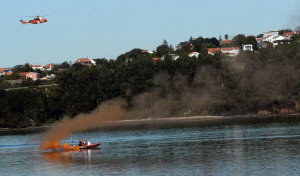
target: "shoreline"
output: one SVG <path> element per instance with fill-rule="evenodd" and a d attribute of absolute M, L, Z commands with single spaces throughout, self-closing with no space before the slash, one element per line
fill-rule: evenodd
<path fill-rule="evenodd" d="M 194 122 L 197 123 L 209 124 L 212 123 L 219 123 L 221 122 L 228 123 L 236 121 L 240 121 L 263 120 L 272 119 L 283 120 L 287 118 L 295 117 L 300 119 L 300 113 L 295 113 L 291 114 L 270 114 L 264 115 L 254 114 L 250 114 L 226 116 L 196 116 L 180 117 L 158 118 L 152 118 L 150 117 L 146 119 L 133 119 L 113 121 L 109 121 L 104 123 L 95 129 L 110 128 L 125 127 L 154 125 L 159 125 L 159 126 L 171 124 L 190 123 Z M 42 130 L 46 130 L 51 128 L 54 124 L 48 124 L 46 125 L 38 126 L 38 127 L 16 128 L 0 128 L 0 132 L 11 131 Z"/>
<path fill-rule="evenodd" d="M 293 118 L 298 119 L 300 120 L 300 114 L 298 113 L 294 113 L 292 114 L 275 114 L 269 115 L 247 114 L 242 115 L 222 116 L 198 116 L 180 117 L 158 118 L 139 119 L 129 120 L 123 120 L 107 122 L 97 129 L 106 128 L 133 126 L 135 126 L 160 125 L 177 124 L 184 123 L 203 123 L 203 125 L 207 125 L 217 123 L 223 122 L 224 124 L 226 123 L 247 121 L 268 120 L 272 119 L 281 120 L 285 120 Z"/>

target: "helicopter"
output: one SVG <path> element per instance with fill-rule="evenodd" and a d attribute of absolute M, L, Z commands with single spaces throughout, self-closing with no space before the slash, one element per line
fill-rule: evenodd
<path fill-rule="evenodd" d="M 22 24 L 24 24 L 28 23 L 33 24 L 44 23 L 48 21 L 46 18 L 42 17 L 40 17 L 37 15 L 33 20 L 25 21 L 22 20 L 22 19 L 18 21 L 21 21 Z"/>

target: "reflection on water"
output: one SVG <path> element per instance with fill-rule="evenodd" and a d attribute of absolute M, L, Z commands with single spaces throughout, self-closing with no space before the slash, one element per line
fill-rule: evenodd
<path fill-rule="evenodd" d="M 63 164 L 65 165 L 69 165 L 70 163 L 70 162 L 82 165 L 83 164 L 91 164 L 92 162 L 92 155 L 96 155 L 98 154 L 100 149 L 90 149 L 86 150 L 73 151 L 55 152 L 41 152 L 42 157 L 43 155 L 43 160 L 47 162 L 59 165 Z"/>
<path fill-rule="evenodd" d="M 299 163 L 300 161 L 300 121 L 295 120 L 293 121 L 280 121 L 244 122 L 238 121 L 233 123 L 223 124 L 216 123 L 207 125 L 191 123 L 179 124 L 172 126 L 168 125 L 164 127 L 143 126 L 143 128 L 126 128 L 79 133 L 73 135 L 73 139 L 87 138 L 93 142 L 101 142 L 100 149 L 96 150 L 86 150 L 63 152 L 51 152 L 39 151 L 37 144 L 27 143 L 31 138 L 38 137 L 41 133 L 12 134 L 0 134 L 0 146 L 1 170 L 4 175 L 121 175 L 300 175 Z M 69 142 L 71 139 L 64 139 Z"/>

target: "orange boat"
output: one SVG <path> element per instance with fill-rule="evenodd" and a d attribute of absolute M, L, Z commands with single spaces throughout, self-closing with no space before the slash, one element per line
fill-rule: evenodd
<path fill-rule="evenodd" d="M 97 148 L 100 144 L 100 143 L 89 144 L 91 143 L 89 142 L 88 141 L 87 145 L 79 146 L 80 149 L 93 149 Z"/>

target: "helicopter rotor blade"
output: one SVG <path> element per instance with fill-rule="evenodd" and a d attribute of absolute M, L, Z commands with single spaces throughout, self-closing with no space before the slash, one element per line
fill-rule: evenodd
<path fill-rule="evenodd" d="M 27 17 L 38 17 L 36 16 L 43 17 L 50 16 L 52 15 L 47 15 L 39 16 L 41 15 L 37 15 L 35 16 L 24 16 Z"/>

